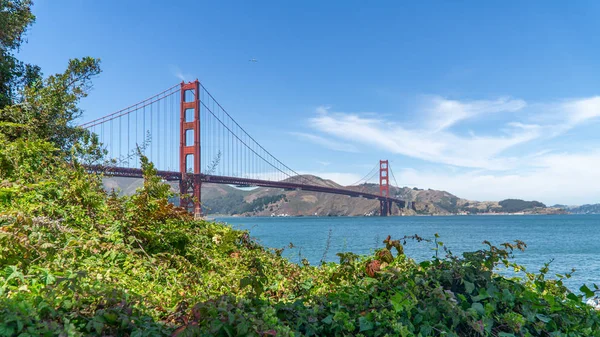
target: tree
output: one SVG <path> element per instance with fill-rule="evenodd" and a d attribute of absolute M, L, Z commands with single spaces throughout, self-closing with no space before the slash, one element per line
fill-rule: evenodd
<path fill-rule="evenodd" d="M 54 143 L 56 147 L 66 152 L 71 150 L 78 143 L 97 144 L 97 138 L 86 130 L 73 126 L 72 122 L 82 114 L 82 110 L 78 106 L 79 101 L 88 95 L 91 85 L 91 79 L 100 73 L 100 60 L 89 57 L 70 60 L 66 71 L 61 73 L 50 76 L 46 79 L 27 86 L 22 91 L 22 102 L 0 108 L 0 127 L 3 123 L 11 129 L 5 132 L 8 136 L 13 138 L 25 136 L 31 139 L 44 139 Z"/>
<path fill-rule="evenodd" d="M 25 41 L 24 36 L 29 26 L 35 21 L 35 16 L 31 13 L 32 0 L 0 0 L 0 110 L 8 105 L 16 103 L 21 99 L 20 94 L 23 88 L 30 85 L 41 78 L 41 72 L 39 67 L 34 65 L 26 64 L 16 59 L 13 53 L 18 50 L 22 43 Z"/>
<path fill-rule="evenodd" d="M 73 121 L 82 115 L 82 111 L 78 106 L 79 101 L 86 96 L 91 88 L 91 79 L 100 73 L 100 60 L 89 57 L 70 60 L 66 71 L 43 79 L 39 66 L 22 63 L 13 55 L 25 41 L 24 36 L 30 25 L 36 20 L 31 11 L 32 0 L 0 0 L 0 130 L 10 141 L 22 137 L 32 140 L 39 139 L 50 141 L 59 149 L 65 152 L 69 158 L 79 158 L 89 162 L 97 161 L 104 156 L 96 136 L 85 130 L 72 125 Z"/>

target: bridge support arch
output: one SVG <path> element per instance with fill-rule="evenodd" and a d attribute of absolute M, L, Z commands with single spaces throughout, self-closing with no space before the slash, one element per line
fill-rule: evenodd
<path fill-rule="evenodd" d="M 197 79 L 196 81 L 187 83 L 182 82 L 180 89 L 181 100 L 180 103 L 180 171 L 181 175 L 180 190 L 181 196 L 180 205 L 185 208 L 194 213 L 195 217 L 202 217 L 201 200 L 201 164 L 200 121 L 200 84 Z"/>

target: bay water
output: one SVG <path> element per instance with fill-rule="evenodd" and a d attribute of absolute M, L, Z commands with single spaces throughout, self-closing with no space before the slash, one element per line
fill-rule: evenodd
<path fill-rule="evenodd" d="M 524 241 L 528 246 L 525 252 L 515 252 L 515 261 L 527 267 L 528 271 L 537 271 L 547 262 L 551 262 L 549 275 L 563 274 L 575 267 L 576 273 L 564 283 L 576 293 L 582 284 L 600 284 L 600 215 L 550 215 L 546 216 L 506 215 L 489 216 L 421 216 L 399 217 L 228 217 L 215 220 L 231 224 L 234 228 L 249 230 L 251 235 L 264 246 L 274 248 L 286 248 L 282 256 L 298 264 L 304 257 L 314 265 L 323 261 L 339 261 L 336 252 L 352 252 L 358 254 L 368 254 L 385 245 L 381 242 L 390 234 L 393 240 L 408 235 L 416 235 L 433 240 L 436 232 L 440 235 L 439 239 L 454 254 L 486 248 L 482 243 L 485 239 L 497 246 L 505 242 Z M 433 243 L 408 241 L 404 247 L 406 255 L 418 261 L 429 259 L 435 254 Z M 288 247 L 291 242 L 295 248 Z"/>

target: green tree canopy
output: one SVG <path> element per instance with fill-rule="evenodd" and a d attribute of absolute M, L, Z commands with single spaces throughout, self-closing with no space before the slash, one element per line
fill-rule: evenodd
<path fill-rule="evenodd" d="M 66 71 L 43 79 L 39 66 L 22 63 L 14 54 L 22 44 L 28 27 L 34 22 L 35 18 L 31 11 L 32 0 L 0 0 L 0 130 L 10 139 L 25 137 L 29 139 L 41 139 L 51 141 L 57 148 L 67 152 L 73 152 L 77 156 L 98 159 L 100 155 L 97 139 L 90 133 L 73 125 L 73 121 L 82 115 L 82 111 L 78 106 L 80 100 L 88 94 L 92 86 L 91 79 L 100 72 L 100 60 L 89 57 L 70 60 Z M 84 144 L 87 146 L 74 146 Z"/>
<path fill-rule="evenodd" d="M 20 100 L 20 93 L 22 89 L 38 80 L 41 76 L 40 68 L 34 65 L 26 64 L 16 58 L 14 54 L 25 40 L 24 36 L 29 26 L 35 21 L 35 16 L 31 13 L 32 0 L 0 0 L 0 109 L 8 105 L 16 103 Z"/>

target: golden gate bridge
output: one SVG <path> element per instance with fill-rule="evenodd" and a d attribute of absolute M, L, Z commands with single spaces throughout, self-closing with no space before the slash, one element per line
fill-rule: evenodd
<path fill-rule="evenodd" d="M 391 168 L 387 160 L 380 160 L 379 165 L 363 178 L 353 185 L 360 185 L 379 173 L 379 194 L 361 191 L 360 186 L 341 187 L 307 175 L 301 175 L 276 158 L 243 129 L 198 80 L 187 83 L 183 82 L 131 106 L 80 125 L 98 136 L 109 157 L 117 158 L 116 164 L 89 165 L 88 170 L 109 176 L 142 178 L 142 171 L 135 155 L 137 147 L 152 161 L 158 170 L 157 174 L 167 181 L 178 181 L 181 195 L 180 205 L 197 216 L 202 215 L 201 200 L 202 183 L 209 183 L 248 186 L 269 187 L 328 193 L 379 200 L 381 216 L 391 215 L 393 204 L 402 209 L 413 204 L 390 195 L 390 178 Z"/>

